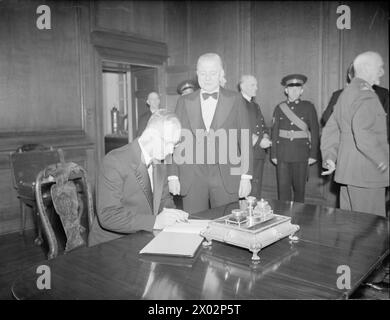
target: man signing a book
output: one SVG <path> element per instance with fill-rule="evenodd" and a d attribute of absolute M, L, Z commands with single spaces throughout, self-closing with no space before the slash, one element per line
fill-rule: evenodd
<path fill-rule="evenodd" d="M 100 170 L 97 193 L 97 215 L 94 219 L 89 235 L 89 246 L 108 241 L 140 230 L 153 231 L 153 229 L 161 229 L 180 221 L 186 221 L 189 215 L 185 212 L 175 209 L 174 203 L 168 189 L 166 171 L 166 165 L 161 162 L 173 152 L 180 139 L 181 125 L 175 114 L 164 109 L 160 109 L 152 115 L 142 135 L 130 143 L 120 148 L 112 150 L 103 159 Z"/>

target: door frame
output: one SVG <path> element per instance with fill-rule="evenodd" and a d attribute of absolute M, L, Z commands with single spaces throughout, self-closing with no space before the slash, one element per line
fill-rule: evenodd
<path fill-rule="evenodd" d="M 93 67 L 95 90 L 95 131 L 94 140 L 96 148 L 96 167 L 95 176 L 96 182 L 98 177 L 100 163 L 104 155 L 104 139 L 103 130 L 99 129 L 103 127 L 103 106 L 102 83 L 102 79 L 103 61 L 109 61 L 120 64 L 121 63 L 126 64 L 137 65 L 156 68 L 157 72 L 158 89 L 165 97 L 165 67 L 168 56 L 167 51 L 167 45 L 164 43 L 121 34 L 121 33 L 101 31 L 93 31 L 91 34 L 91 40 L 94 50 L 94 69 Z"/>

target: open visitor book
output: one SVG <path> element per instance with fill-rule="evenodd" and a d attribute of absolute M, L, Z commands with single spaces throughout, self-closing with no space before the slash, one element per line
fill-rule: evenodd
<path fill-rule="evenodd" d="M 200 235 L 200 231 L 206 228 L 210 220 L 197 220 L 189 219 L 188 222 L 182 222 L 165 228 L 140 251 L 140 254 L 152 254 L 176 256 L 193 257 L 204 238 Z"/>

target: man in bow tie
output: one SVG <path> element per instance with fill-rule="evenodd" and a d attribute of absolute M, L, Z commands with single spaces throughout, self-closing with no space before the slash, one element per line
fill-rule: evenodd
<path fill-rule="evenodd" d="M 267 129 L 264 118 L 259 105 L 254 100 L 257 90 L 258 90 L 257 81 L 255 77 L 251 75 L 242 75 L 239 85 L 240 90 L 245 102 L 248 111 L 252 133 L 251 133 L 253 149 L 253 155 L 254 159 L 253 162 L 254 174 L 252 182 L 252 195 L 259 199 L 261 198 L 261 194 L 263 171 L 266 154 L 265 150 L 272 145 Z"/>
<path fill-rule="evenodd" d="M 182 142 L 175 152 L 172 165 L 170 166 L 169 189 L 172 195 L 183 195 L 183 209 L 191 214 L 230 203 L 250 194 L 253 164 L 250 134 L 249 116 L 241 96 L 237 93 L 223 88 L 225 83 L 224 72 L 221 59 L 216 53 L 208 53 L 199 57 L 197 64 L 197 73 L 200 89 L 192 93 L 179 98 L 175 111 L 182 124 Z M 182 154 L 182 150 L 187 157 L 184 161 L 177 161 Z"/>
<path fill-rule="evenodd" d="M 120 148 L 112 150 L 104 158 L 101 165 L 97 193 L 97 214 L 94 218 L 93 224 L 89 234 L 89 246 L 91 246 L 117 238 L 121 236 L 141 230 L 150 231 L 154 229 L 161 229 L 178 221 L 183 221 L 188 218 L 188 214 L 180 210 L 176 210 L 171 196 L 168 191 L 166 171 L 166 165 L 160 163 L 169 155 L 172 154 L 175 147 L 180 138 L 181 125 L 175 114 L 164 109 L 160 109 L 153 113 L 142 135 L 130 143 Z"/>

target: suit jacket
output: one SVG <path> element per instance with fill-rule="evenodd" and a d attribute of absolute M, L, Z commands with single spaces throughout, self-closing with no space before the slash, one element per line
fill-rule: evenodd
<path fill-rule="evenodd" d="M 141 115 L 138 122 L 138 126 L 137 137 L 138 137 L 142 134 L 146 127 L 147 123 L 149 120 L 152 114 L 152 113 L 149 108 L 146 112 Z"/>
<path fill-rule="evenodd" d="M 272 135 L 271 158 L 275 158 L 281 161 L 290 162 L 303 162 L 307 161 L 309 157 L 314 159 L 318 159 L 319 129 L 317 114 L 314 106 L 311 102 L 303 100 L 297 100 L 293 102 L 286 102 L 290 109 L 302 120 L 306 123 L 311 134 L 311 143 L 308 138 L 295 139 L 291 140 L 286 138 L 281 138 L 279 135 L 279 129 L 288 130 L 301 131 L 301 129 L 291 122 L 282 111 L 279 105 L 277 105 L 274 111 L 273 120 Z"/>
<path fill-rule="evenodd" d="M 104 157 L 101 165 L 98 183 L 97 198 L 97 216 L 95 216 L 89 236 L 89 244 L 90 246 L 117 238 L 121 236 L 141 230 L 152 231 L 155 221 L 155 216 L 165 207 L 174 207 L 174 203 L 168 190 L 166 172 L 166 166 L 161 164 L 156 165 L 153 194 L 147 188 L 146 180 L 149 179 L 146 166 L 141 160 L 142 153 L 137 138 L 133 142 L 110 152 Z"/>
<path fill-rule="evenodd" d="M 389 171 L 382 173 L 376 168 L 382 162 L 388 164 L 389 158 L 389 145 L 387 140 L 386 125 L 386 118 L 384 110 L 377 96 L 371 87 L 366 81 L 355 77 L 348 86 L 344 89 L 337 102 L 330 118 L 323 130 L 321 140 L 321 151 L 324 160 L 329 159 L 333 160 L 336 164 L 335 181 L 344 184 L 368 188 L 381 188 L 389 185 Z"/>
<path fill-rule="evenodd" d="M 266 150 L 260 147 L 260 143 L 263 137 L 267 132 L 267 128 L 265 124 L 265 121 L 260 108 L 258 104 L 254 102 L 250 102 L 244 98 L 243 98 L 246 105 L 249 117 L 251 132 L 259 136 L 257 142 L 253 148 L 253 153 L 254 159 L 265 159 L 266 155 Z"/>
<path fill-rule="evenodd" d="M 220 141 L 217 137 L 214 147 L 206 136 L 196 136 L 197 130 L 204 133 L 206 129 L 202 117 L 200 98 L 200 90 L 184 96 L 179 97 L 175 112 L 181 122 L 183 131 L 191 133 L 191 137 L 185 138 L 181 146 L 175 149 L 173 163 L 169 169 L 169 175 L 175 175 L 179 177 L 181 188 L 181 194 L 186 196 L 194 178 L 194 168 L 197 157 L 203 159 L 205 163 L 214 164 L 218 164 L 225 189 L 228 193 L 237 193 L 239 188 L 239 183 L 241 178 L 241 174 L 247 174 L 252 175 L 253 169 L 253 150 L 251 140 L 250 127 L 248 113 L 241 94 L 220 87 L 219 96 L 215 112 L 210 129 L 226 135 L 230 141 L 219 150 Z M 188 160 L 192 162 L 176 165 L 175 156 L 181 156 L 183 145 L 188 151 L 192 150 L 192 155 Z M 232 152 L 242 160 L 235 164 L 233 159 L 228 155 Z M 246 142 L 242 145 L 241 136 L 241 129 L 246 129 L 246 133 L 242 137 Z M 231 175 L 231 169 L 241 171 L 236 175 Z M 229 129 L 234 129 L 230 132 L 238 133 L 234 138 L 232 133 L 229 136 Z M 208 150 L 210 156 L 207 162 Z M 203 144 L 204 148 L 198 149 Z M 244 168 L 247 163 L 248 168 Z M 243 164 L 242 168 L 239 167 Z"/>

